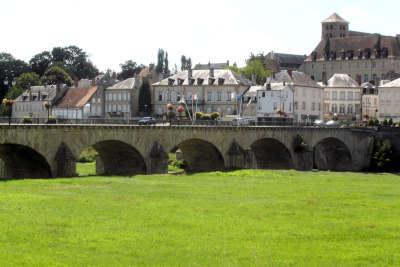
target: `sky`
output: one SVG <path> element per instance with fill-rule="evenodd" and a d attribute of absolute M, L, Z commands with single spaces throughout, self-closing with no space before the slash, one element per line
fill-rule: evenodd
<path fill-rule="evenodd" d="M 291 0 L 279 1 L 257 0 L 134 0 L 2 0 L 0 6 L 0 52 L 10 52 L 14 57 L 28 61 L 34 55 L 57 46 L 77 45 L 88 53 L 91 61 L 102 71 L 109 68 L 118 71 L 119 65 L 127 60 L 132 60 L 145 65 L 156 61 L 158 48 L 162 48 L 169 53 L 170 69 L 176 63 L 179 67 L 181 54 L 191 57 L 193 63 L 224 62 L 228 60 L 242 66 L 251 52 L 255 53 L 272 51 L 286 53 L 309 54 L 319 42 L 321 34 L 321 21 L 336 12 L 350 23 L 351 30 L 392 35 L 400 34 L 400 24 L 398 18 L 400 7 L 400 0 L 307 0 Z"/>

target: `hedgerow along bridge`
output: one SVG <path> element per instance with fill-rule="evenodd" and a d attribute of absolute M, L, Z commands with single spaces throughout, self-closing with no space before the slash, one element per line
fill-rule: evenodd
<path fill-rule="evenodd" d="M 168 153 L 181 148 L 189 172 L 208 171 L 232 169 L 286 169 L 309 170 L 316 168 L 321 170 L 352 171 L 359 171 L 369 167 L 374 139 L 369 132 L 363 130 L 347 128 L 283 127 L 221 127 L 199 126 L 146 126 L 110 125 L 0 125 L 0 157 L 4 164 L 3 178 L 43 178 L 76 176 L 76 161 L 83 150 L 91 146 L 98 151 L 96 170 L 98 175 L 125 175 L 166 173 L 168 165 Z M 300 151 L 294 145 L 295 136 L 301 136 L 306 148 Z"/>

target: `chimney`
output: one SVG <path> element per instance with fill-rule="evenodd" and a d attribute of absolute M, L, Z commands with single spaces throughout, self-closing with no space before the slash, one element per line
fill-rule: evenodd
<path fill-rule="evenodd" d="M 215 69 L 211 68 L 209 70 L 209 76 L 210 78 L 214 78 L 214 70 Z"/>
<path fill-rule="evenodd" d="M 188 80 L 190 80 L 192 78 L 193 74 L 192 68 L 190 68 L 192 67 L 188 68 Z"/>

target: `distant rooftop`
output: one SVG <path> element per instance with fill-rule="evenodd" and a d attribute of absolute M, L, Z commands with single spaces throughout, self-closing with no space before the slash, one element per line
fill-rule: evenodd
<path fill-rule="evenodd" d="M 380 86 L 381 87 L 400 87 L 400 78 L 398 79 L 397 79 L 393 81 L 386 83 Z"/>
<path fill-rule="evenodd" d="M 212 69 L 227 69 L 225 68 L 229 67 L 229 61 L 222 63 L 216 63 L 200 64 L 195 65 L 193 69 L 196 70 Z"/>
<path fill-rule="evenodd" d="M 125 80 L 124 80 L 113 85 L 107 88 L 107 90 L 111 90 L 126 89 L 132 89 L 134 88 L 136 83 L 136 79 L 134 78 L 129 78 Z"/>
<path fill-rule="evenodd" d="M 341 17 L 335 12 L 326 19 L 321 22 L 324 23 L 331 23 L 336 22 L 349 23 Z"/>
<path fill-rule="evenodd" d="M 347 74 L 334 74 L 327 82 L 327 86 L 330 87 L 342 87 L 346 88 L 347 87 L 359 87 L 359 84 L 352 78 Z"/>

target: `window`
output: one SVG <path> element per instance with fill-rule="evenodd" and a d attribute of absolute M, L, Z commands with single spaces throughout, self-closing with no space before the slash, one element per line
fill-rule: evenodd
<path fill-rule="evenodd" d="M 340 93 L 340 100 L 345 100 L 345 93 L 346 92 L 342 91 Z"/>
<path fill-rule="evenodd" d="M 232 99 L 231 100 L 232 96 L 230 91 L 228 91 L 227 94 L 227 101 L 231 101 Z"/>
<path fill-rule="evenodd" d="M 337 104 L 332 104 L 332 113 L 337 113 Z"/>
<path fill-rule="evenodd" d="M 315 111 L 315 107 L 316 107 L 314 102 L 313 104 L 312 102 L 312 111 Z"/>
<path fill-rule="evenodd" d="M 277 104 L 275 101 L 273 104 L 273 110 L 276 111 L 277 109 Z"/>
<path fill-rule="evenodd" d="M 212 101 L 212 92 L 207 92 L 207 101 Z"/>
<path fill-rule="evenodd" d="M 337 92 L 336 91 L 332 91 L 332 100 L 337 100 Z"/>
<path fill-rule="evenodd" d="M 221 92 L 217 92 L 217 101 L 221 101 L 222 95 L 222 93 Z"/>
<path fill-rule="evenodd" d="M 339 113 L 341 114 L 345 114 L 345 105 L 344 104 L 340 104 L 340 108 Z"/>
<path fill-rule="evenodd" d="M 347 100 L 353 100 L 353 92 L 348 92 L 347 95 Z"/>
<path fill-rule="evenodd" d="M 325 91 L 324 94 L 324 98 L 327 100 L 331 99 L 330 98 L 329 92 L 327 91 Z"/>
<path fill-rule="evenodd" d="M 347 108 L 347 112 L 348 114 L 352 114 L 353 112 L 353 105 L 351 104 L 349 104 Z"/>
<path fill-rule="evenodd" d="M 159 93 L 158 100 L 159 101 L 161 102 L 163 99 L 163 97 L 161 93 Z"/>
<path fill-rule="evenodd" d="M 262 92 L 262 97 L 265 97 L 265 92 Z"/>
<path fill-rule="evenodd" d="M 321 103 L 318 103 L 318 111 L 321 111 Z"/>
<path fill-rule="evenodd" d="M 167 95 L 167 101 L 171 101 L 171 92 L 168 92 Z"/>
<path fill-rule="evenodd" d="M 368 74 L 364 74 L 364 82 L 368 82 L 369 80 L 369 78 Z"/>
<path fill-rule="evenodd" d="M 302 109 L 305 110 L 306 110 L 306 102 L 303 101 L 302 104 Z"/>
<path fill-rule="evenodd" d="M 298 102 L 296 102 L 298 101 L 294 102 L 294 109 L 297 110 L 298 108 Z"/>

